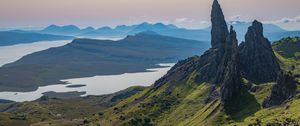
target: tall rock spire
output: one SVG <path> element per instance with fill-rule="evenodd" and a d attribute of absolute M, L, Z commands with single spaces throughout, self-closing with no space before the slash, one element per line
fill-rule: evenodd
<path fill-rule="evenodd" d="M 241 77 L 239 69 L 238 52 L 238 42 L 236 36 L 236 32 L 234 31 L 232 26 L 231 26 L 229 35 L 228 36 L 226 40 L 225 53 L 226 61 L 224 62 L 227 64 L 225 69 L 223 82 L 221 86 L 221 100 L 223 103 L 232 101 L 234 99 L 239 96 L 242 87 L 241 82 Z"/>
<path fill-rule="evenodd" d="M 224 44 L 229 33 L 228 32 L 228 28 L 224 17 L 223 12 L 221 8 L 219 2 L 218 4 L 218 0 L 214 0 L 212 7 L 211 18 L 212 25 L 211 36 L 211 42 L 212 48 L 215 48 L 219 46 Z"/>
<path fill-rule="evenodd" d="M 195 83 L 210 83 L 212 86 L 211 94 L 208 99 L 208 101 L 215 98 L 220 96 L 223 104 L 231 101 L 238 97 L 241 92 L 242 85 L 241 81 L 241 77 L 239 67 L 238 42 L 236 38 L 236 33 L 231 26 L 230 33 L 228 31 L 226 22 L 220 6 L 217 0 L 215 0 L 213 4 L 211 17 L 212 23 L 212 47 L 199 57 L 192 58 L 182 61 L 177 64 L 163 77 L 154 84 L 154 88 L 155 90 L 161 87 L 162 85 L 170 83 L 173 85 L 166 89 L 170 90 L 174 88 L 176 84 L 181 84 L 189 79 L 190 75 L 194 74 L 195 78 L 194 79 Z M 218 86 L 221 87 L 221 90 L 217 90 L 214 86 Z"/>

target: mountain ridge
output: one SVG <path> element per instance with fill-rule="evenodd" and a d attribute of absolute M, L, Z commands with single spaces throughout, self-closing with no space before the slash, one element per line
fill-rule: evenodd
<path fill-rule="evenodd" d="M 46 34 L 35 33 L 24 31 L 0 31 L 0 46 L 6 46 L 18 44 L 29 43 L 37 42 L 42 41 L 48 41 L 65 40 L 70 40 L 74 38 L 75 37 L 65 36 L 58 35 Z"/>
<path fill-rule="evenodd" d="M 73 31 L 73 36 L 86 37 L 105 37 L 109 36 L 114 37 L 124 37 L 128 35 L 133 35 L 138 33 L 141 32 L 151 30 L 149 31 L 154 31 L 162 35 L 170 36 L 175 37 L 180 37 L 186 39 L 198 40 L 203 41 L 210 41 L 210 31 L 211 27 L 206 28 L 202 29 L 193 29 L 180 28 L 172 24 L 155 23 L 153 24 L 147 22 L 143 22 L 143 23 L 132 25 L 119 25 L 114 28 L 110 28 L 110 26 L 107 30 L 108 26 L 103 27 L 93 30 L 86 32 L 85 33 L 83 29 Z M 300 31 L 288 31 L 281 28 L 280 27 L 273 24 L 264 24 L 265 30 L 264 29 L 264 34 L 272 41 L 278 40 L 284 37 L 293 36 L 297 36 L 300 32 Z M 227 26 L 233 25 L 235 28 L 237 32 L 237 37 L 239 41 L 243 41 L 244 39 L 244 35 L 247 31 L 247 29 L 251 24 L 251 22 L 249 22 L 235 21 L 235 23 L 231 21 L 232 22 L 226 22 Z M 53 32 L 53 34 L 71 35 L 69 34 L 71 33 L 61 33 L 57 32 L 57 33 Z M 100 29 L 102 28 L 106 28 L 106 30 L 104 29 Z M 65 27 L 63 26 L 62 26 L 58 28 Z M 62 30 L 57 30 L 60 31 Z"/>

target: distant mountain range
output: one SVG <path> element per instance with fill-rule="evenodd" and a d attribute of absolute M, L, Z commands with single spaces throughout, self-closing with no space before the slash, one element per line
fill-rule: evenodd
<path fill-rule="evenodd" d="M 80 30 L 77 26 L 72 25 L 62 26 L 62 27 L 55 25 L 51 25 L 41 31 L 39 32 L 42 33 L 50 34 L 63 35 L 75 35 L 81 32 L 81 28 Z"/>
<path fill-rule="evenodd" d="M 146 22 L 140 24 L 127 26 L 128 25 L 120 25 L 114 28 L 107 27 L 107 26 L 96 29 L 92 27 L 88 27 L 83 29 L 79 29 L 78 27 L 74 25 L 60 26 L 55 25 L 51 25 L 42 30 L 36 32 L 42 33 L 58 35 L 64 35 L 80 37 L 93 38 L 109 37 L 113 37 L 120 38 L 125 37 L 128 35 L 134 35 L 141 32 L 146 31 L 153 31 L 158 33 L 159 34 L 167 36 L 183 38 L 183 39 L 187 39 L 203 41 L 209 41 L 210 39 L 210 33 L 204 29 L 202 31 L 201 29 L 197 30 L 193 30 L 182 28 L 178 28 L 177 26 L 170 24 L 167 25 L 162 23 L 151 24 Z"/>
<path fill-rule="evenodd" d="M 210 31 L 211 27 L 203 29 L 190 29 L 180 28 L 174 25 L 170 24 L 166 24 L 160 23 L 152 24 L 145 22 L 140 24 L 134 25 L 120 25 L 114 28 L 109 27 L 105 26 L 97 29 L 92 27 L 89 27 L 81 29 L 74 25 L 59 26 L 57 25 L 51 25 L 41 30 L 30 31 L 22 30 L 0 31 L 0 45 L 10 45 L 22 43 L 27 43 L 40 41 L 57 40 L 72 39 L 76 37 L 83 38 L 124 38 L 129 35 L 134 35 L 146 31 L 153 31 L 161 35 L 186 39 L 209 42 L 211 38 Z M 300 31 L 287 31 L 273 24 L 264 24 L 264 33 L 266 37 L 268 37 L 270 41 L 274 41 L 279 40 L 284 37 L 295 36 L 300 35 Z M 237 33 L 237 37 L 240 42 L 244 40 L 244 36 L 248 28 L 251 24 L 250 22 L 232 21 L 227 24 L 232 25 L 236 28 Z"/>
<path fill-rule="evenodd" d="M 133 35 L 145 31 L 153 31 L 158 33 L 162 35 L 182 38 L 187 39 L 203 41 L 210 41 L 210 31 L 211 27 L 203 29 L 190 29 L 180 28 L 174 25 L 170 24 L 166 24 L 160 23 L 152 24 L 145 22 L 140 24 L 127 26 L 128 25 L 121 25 L 114 28 L 107 27 L 107 26 L 96 29 L 92 27 L 88 27 L 83 29 L 81 29 L 74 25 L 60 26 L 55 25 L 51 25 L 44 29 L 37 32 L 42 33 L 60 35 L 64 35 L 82 37 L 92 38 L 103 37 L 124 37 L 128 35 Z M 284 37 L 291 36 L 295 36 L 300 34 L 300 31 L 287 31 L 274 24 L 264 24 L 264 34 L 272 41 L 278 40 Z M 235 27 L 238 34 L 237 36 L 239 41 L 244 41 L 244 36 L 248 28 L 251 24 L 250 22 L 232 21 L 227 24 Z"/>
<path fill-rule="evenodd" d="M 74 25 L 59 26 L 55 25 L 51 25 L 42 30 L 30 31 L 22 30 L 0 31 L 0 46 L 11 45 L 23 43 L 30 43 L 40 41 L 67 40 L 69 39 L 80 38 L 124 38 L 129 35 L 133 35 L 137 34 L 141 32 L 150 31 L 156 32 L 156 33 L 161 35 L 180 38 L 185 39 L 209 42 L 211 38 L 210 31 L 211 27 L 203 29 L 190 29 L 180 28 L 174 25 L 170 24 L 167 25 L 162 23 L 151 24 L 147 22 L 136 25 L 129 25 L 131 26 L 124 25 L 120 25 L 114 28 L 107 27 L 103 27 L 96 29 L 92 27 L 89 27 L 82 29 Z M 264 34 L 271 42 L 279 40 L 282 38 L 291 36 L 291 37 L 295 36 L 300 35 L 300 31 L 287 31 L 273 24 L 264 24 Z M 240 42 L 244 41 L 244 36 L 247 30 L 251 23 L 247 22 L 236 21 L 228 22 L 228 25 L 233 25 L 237 32 L 237 37 Z"/>
<path fill-rule="evenodd" d="M 162 63 L 178 62 L 178 60 L 186 58 L 192 55 L 197 55 L 202 53 L 210 47 L 209 43 L 197 41 L 164 36 L 163 36 L 151 31 L 147 31 L 131 36 L 131 35 L 122 40 L 117 41 L 105 40 L 83 39 L 75 39 L 71 43 L 61 47 L 52 48 L 25 56 L 19 60 L 13 63 L 5 65 L 0 68 L 0 91 L 32 91 L 38 88 L 38 86 L 43 86 L 51 84 L 64 83 L 59 80 L 69 78 L 88 77 L 98 75 L 111 75 L 134 72 L 141 72 L 148 68 L 159 67 L 155 64 Z"/>

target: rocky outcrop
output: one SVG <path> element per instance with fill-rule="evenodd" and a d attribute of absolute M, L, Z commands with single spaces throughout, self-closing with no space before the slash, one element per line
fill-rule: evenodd
<path fill-rule="evenodd" d="M 221 99 L 223 103 L 229 102 L 233 99 L 234 99 L 238 96 L 239 96 L 242 86 L 240 73 L 238 65 L 239 65 L 238 58 L 238 42 L 236 37 L 236 33 L 233 29 L 233 27 L 231 27 L 230 33 L 227 38 L 226 41 L 225 59 L 223 60 L 228 60 L 224 62 L 227 63 L 225 71 L 225 75 L 224 80 L 221 87 Z"/>
<path fill-rule="evenodd" d="M 190 58 L 189 58 L 185 60 L 180 61 L 168 71 L 166 75 L 165 75 L 154 83 L 154 88 L 155 90 L 159 88 L 165 84 L 170 83 L 172 83 L 172 85 L 174 88 L 176 84 L 179 84 L 186 81 L 186 80 L 197 68 L 201 58 L 197 56 L 195 56 Z M 169 90 L 172 90 L 170 87 Z"/>
<path fill-rule="evenodd" d="M 226 52 L 226 48 L 229 49 L 231 48 L 227 48 L 228 44 L 228 41 L 226 41 L 226 37 L 227 39 L 229 33 L 228 30 L 226 22 L 221 8 L 217 0 L 214 0 L 212 7 L 211 16 L 212 27 L 211 34 L 212 37 L 211 42 L 212 48 L 202 55 L 200 61 L 198 69 L 197 68 L 198 74 L 195 81 L 199 82 L 203 81 L 218 85 L 222 83 L 224 79 L 225 74 L 224 74 L 228 60 L 230 57 Z M 230 43 L 229 41 L 229 45 L 231 45 Z"/>
<path fill-rule="evenodd" d="M 245 42 L 241 43 L 239 47 L 240 66 L 241 74 L 247 79 L 255 83 L 262 83 L 272 81 L 276 81 L 276 79 L 277 75 L 280 70 L 280 67 L 277 59 L 273 51 L 270 43 L 268 39 L 266 39 L 263 35 L 263 24 L 255 20 L 252 25 L 248 29 L 248 31 L 245 37 Z"/>
<path fill-rule="evenodd" d="M 214 0 L 212 7 L 211 16 L 212 29 L 211 32 L 211 42 L 212 48 L 217 48 L 215 47 L 222 46 L 224 44 L 226 39 L 228 35 L 228 29 L 223 13 L 221 8 L 218 2 L 218 0 Z"/>
<path fill-rule="evenodd" d="M 229 101 L 239 94 L 241 87 L 240 74 L 238 64 L 238 43 L 236 37 L 236 33 L 231 26 L 230 34 L 227 28 L 223 13 L 217 0 L 215 0 L 213 4 L 212 13 L 212 47 L 201 56 L 188 59 L 180 62 L 173 67 L 164 77 L 159 80 L 154 84 L 154 88 L 157 89 L 163 85 L 168 83 L 172 83 L 171 87 L 169 87 L 167 92 L 171 92 L 175 85 L 185 83 L 191 75 L 195 76 L 194 80 L 196 83 L 200 83 L 204 82 L 209 83 L 213 86 L 218 86 L 222 87 L 220 93 L 215 93 L 215 91 L 210 91 L 214 94 L 221 94 L 221 100 L 224 102 Z M 216 89 L 215 87 L 211 89 Z"/>
<path fill-rule="evenodd" d="M 296 93 L 297 86 L 297 82 L 294 77 L 291 73 L 279 72 L 277 80 L 277 83 L 272 87 L 272 91 L 270 96 L 263 102 L 263 107 L 269 107 L 282 104 L 285 101 L 293 97 Z"/>
<path fill-rule="evenodd" d="M 225 44 L 228 33 L 227 27 L 222 10 L 217 0 L 215 0 L 213 3 L 211 15 L 212 21 L 212 48 L 211 48 L 202 55 L 200 57 L 192 58 L 185 60 L 181 61 L 174 66 L 166 75 L 155 83 L 155 87 L 157 88 L 161 86 L 171 80 L 176 83 L 180 83 L 188 78 L 188 76 L 192 74 L 192 72 L 196 72 L 197 76 L 196 74 L 195 80 L 197 83 L 204 82 L 215 84 L 220 84 L 222 81 L 224 77 L 224 72 L 226 67 L 223 65 L 226 65 L 225 61 L 226 57 L 224 57 L 225 51 Z M 175 79 L 176 81 L 173 80 Z"/>

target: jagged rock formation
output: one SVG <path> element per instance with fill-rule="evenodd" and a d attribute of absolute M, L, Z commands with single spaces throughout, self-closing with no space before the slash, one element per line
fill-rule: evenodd
<path fill-rule="evenodd" d="M 273 51 L 270 43 L 269 40 L 264 37 L 263 32 L 263 24 L 255 20 L 252 25 L 248 29 L 248 31 L 245 37 L 245 42 L 241 43 L 239 47 L 240 65 L 241 74 L 247 79 L 255 83 L 262 83 L 271 81 L 275 81 L 278 73 L 280 71 L 280 67 L 277 59 Z"/>
<path fill-rule="evenodd" d="M 217 0 L 214 0 L 212 7 L 211 16 L 212 27 L 211 34 L 212 38 L 211 42 L 212 48 L 202 55 L 198 64 L 200 67 L 197 68 L 197 70 L 198 74 L 196 78 L 196 82 L 201 82 L 203 81 L 214 84 L 220 84 L 223 82 L 225 74 L 224 73 L 227 65 L 228 60 L 230 57 L 230 55 L 226 54 L 227 49 L 232 49 L 227 47 L 229 46 L 227 45 L 231 46 L 231 42 L 229 42 L 225 39 L 227 38 L 229 33 L 228 30 L 226 22 L 221 8 Z"/>
<path fill-rule="evenodd" d="M 197 74 L 196 75 L 194 82 L 199 83 L 205 82 L 213 85 L 222 86 L 221 94 L 222 96 L 221 98 L 223 102 L 231 100 L 234 96 L 238 96 L 241 87 L 240 74 L 238 68 L 238 44 L 236 37 L 236 33 L 231 26 L 230 34 L 227 28 L 223 13 L 217 0 L 213 1 L 212 15 L 211 13 L 212 23 L 212 42 L 211 40 L 212 47 L 201 56 L 192 58 L 182 61 L 177 64 L 162 78 L 155 83 L 154 86 L 157 89 L 163 85 L 168 83 L 172 83 L 172 88 L 177 84 L 182 84 L 182 82 L 187 81 L 188 77 L 193 73 Z M 171 87 L 168 87 L 169 91 L 171 91 Z"/>
<path fill-rule="evenodd" d="M 225 64 L 224 62 L 226 58 L 224 57 L 225 51 L 225 46 L 226 38 L 228 34 L 227 26 L 220 6 L 217 0 L 213 1 L 212 15 L 211 13 L 212 23 L 212 48 L 211 48 L 202 55 L 200 57 L 194 58 L 190 58 L 186 60 L 181 61 L 174 66 L 164 77 L 159 80 L 154 84 L 156 88 L 158 88 L 169 81 L 174 79 L 177 81 L 172 81 L 178 83 L 179 83 L 185 80 L 192 72 L 196 71 L 197 75 L 196 76 L 196 80 L 194 80 L 198 83 L 202 82 L 206 82 L 216 84 L 221 83 L 223 79 L 226 62 Z"/>
<path fill-rule="evenodd" d="M 169 83 L 169 82 L 173 84 L 174 86 L 172 87 L 175 87 L 175 85 L 180 83 L 186 81 L 186 80 L 190 74 L 196 70 L 200 61 L 201 57 L 195 56 L 190 58 L 189 58 L 185 60 L 180 61 L 168 71 L 168 73 L 154 83 L 154 89 L 158 89 L 159 88 L 165 84 Z M 169 90 L 171 90 L 170 88 Z"/>
<path fill-rule="evenodd" d="M 292 98 L 296 93 L 297 85 L 297 81 L 296 81 L 294 76 L 289 72 L 290 73 L 286 73 L 281 71 L 278 75 L 277 82 L 273 87 L 272 90 L 270 97 L 267 98 L 263 103 L 263 107 L 270 107 L 275 105 L 279 105 L 290 98 Z"/>
<path fill-rule="evenodd" d="M 181 61 L 177 64 L 170 70 L 166 76 L 159 80 L 155 83 L 155 87 L 157 88 L 166 83 L 170 80 L 181 80 L 179 81 L 173 81 L 173 83 L 179 83 L 185 80 L 192 72 L 196 71 L 196 77 L 195 81 L 198 83 L 202 82 L 206 82 L 216 84 L 218 84 L 222 82 L 224 74 L 223 73 L 225 69 L 224 64 L 222 64 L 222 60 L 224 56 L 226 38 L 228 34 L 228 31 L 226 23 L 222 10 L 217 0 L 213 2 L 211 18 L 212 22 L 212 32 L 211 30 L 212 36 L 212 48 L 211 48 L 202 55 L 199 57 L 192 58 L 182 61 Z"/>
<path fill-rule="evenodd" d="M 221 91 L 221 98 L 222 102 L 231 102 L 229 101 L 239 96 L 242 87 L 241 82 L 241 78 L 239 69 L 238 64 L 239 66 L 238 57 L 238 42 L 236 36 L 236 32 L 234 31 L 232 25 L 230 31 L 230 32 L 226 40 L 226 50 L 225 59 L 223 60 L 228 60 L 226 65 L 224 81 L 222 84 Z"/>

